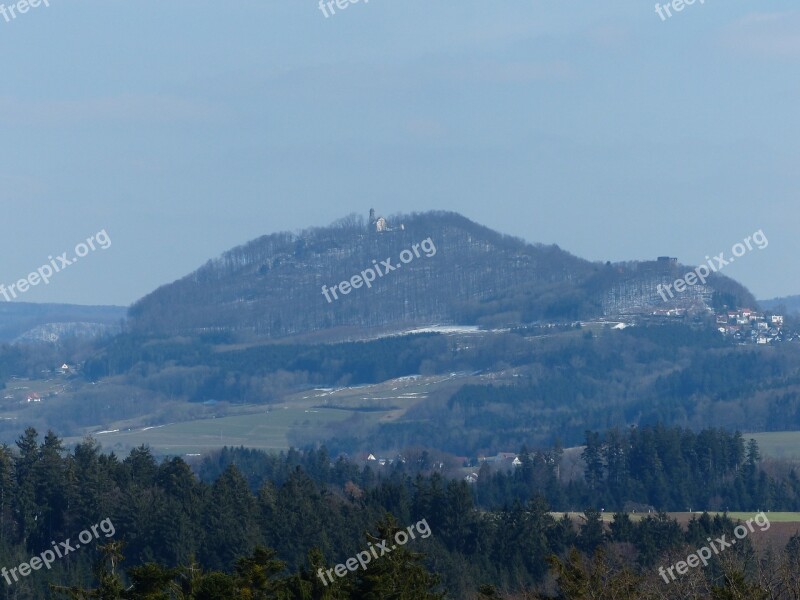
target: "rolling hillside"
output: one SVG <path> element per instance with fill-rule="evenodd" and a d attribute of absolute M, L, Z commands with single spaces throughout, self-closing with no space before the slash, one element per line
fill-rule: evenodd
<path fill-rule="evenodd" d="M 785 309 L 787 313 L 791 314 L 800 315 L 800 295 L 794 295 L 792 296 L 782 297 L 765 300 L 758 300 L 761 307 L 767 310 L 773 310 L 781 307 Z"/>
<path fill-rule="evenodd" d="M 72 336 L 81 337 L 91 337 L 104 331 L 117 331 L 126 313 L 126 308 L 113 306 L 88 306 L 57 304 L 40 304 L 16 302 L 0 302 L 0 342 L 11 342 L 19 338 L 29 341 L 53 341 L 60 338 Z"/>
<path fill-rule="evenodd" d="M 608 314 L 643 312 L 673 306 L 704 308 L 713 302 L 718 291 L 727 304 L 755 304 L 755 300 L 745 288 L 723 276 L 715 276 L 705 285 L 698 284 L 667 304 L 655 293 L 658 283 L 670 283 L 688 270 L 670 260 L 613 264 L 590 263 L 554 246 L 531 244 L 490 230 L 454 213 L 433 212 L 366 221 L 354 215 L 327 227 L 265 236 L 228 252 L 180 280 L 161 287 L 135 304 L 130 312 L 133 331 L 149 334 L 188 334 L 218 331 L 252 332 L 256 335 L 277 338 L 336 328 L 461 324 L 504 326 L 540 320 L 576 320 Z M 349 282 L 345 290 L 331 291 L 339 282 Z"/>

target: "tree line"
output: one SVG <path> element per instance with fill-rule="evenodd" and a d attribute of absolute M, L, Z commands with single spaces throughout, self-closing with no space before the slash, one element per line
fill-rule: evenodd
<path fill-rule="evenodd" d="M 761 479 L 756 446 L 744 444 L 739 435 L 708 431 L 691 438 L 685 431 L 665 429 L 620 436 L 613 432 L 591 435 L 585 452 L 586 468 L 582 477 L 566 482 L 556 470 L 558 450 L 522 452 L 523 465 L 512 471 L 496 471 L 472 487 L 460 478 L 445 477 L 422 455 L 413 461 L 397 461 L 387 470 L 360 466 L 342 457 L 332 458 L 324 448 L 275 454 L 233 448 L 207 457 L 194 471 L 180 457 L 157 461 L 147 448 L 133 449 L 125 459 L 103 452 L 90 438 L 68 451 L 51 431 L 41 441 L 36 431 L 28 428 L 13 447 L 0 447 L 0 564 L 14 566 L 103 519 L 112 519 L 117 533 L 109 547 L 83 550 L 55 563 L 48 574 L 36 573 L 8 587 L 9 598 L 48 598 L 50 583 L 76 598 L 334 598 L 421 597 L 478 598 L 478 594 L 545 593 L 555 579 L 590 578 L 597 561 L 615 561 L 621 577 L 634 577 L 638 585 L 651 585 L 654 565 L 674 563 L 669 557 L 711 535 L 732 530 L 735 523 L 723 516 L 700 515 L 684 529 L 664 513 L 653 511 L 638 519 L 620 511 L 610 524 L 604 523 L 597 501 L 621 502 L 644 481 L 633 466 L 640 458 L 608 464 L 620 447 L 632 449 L 634 458 L 654 447 L 653 461 L 668 457 L 669 440 L 687 442 L 683 467 L 664 469 L 660 476 L 671 487 L 692 473 L 736 488 Z M 390 530 L 424 519 L 433 535 L 369 570 L 323 587 L 316 569 L 341 563 Z M 582 517 L 552 512 L 570 508 L 570 499 L 582 504 Z M 752 510 L 748 496 L 729 509 Z M 403 591 L 408 573 L 418 585 Z M 753 572 L 743 570 L 742 582 L 752 582 Z M 787 549 L 775 558 L 786 561 L 792 556 Z M 768 485 L 790 486 L 789 481 L 775 481 Z M 713 568 L 702 576 L 719 576 Z"/>

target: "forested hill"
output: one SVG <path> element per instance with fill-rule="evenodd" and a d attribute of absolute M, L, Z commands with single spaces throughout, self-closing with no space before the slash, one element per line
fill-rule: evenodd
<path fill-rule="evenodd" d="M 794 295 L 785 297 L 775 298 L 767 300 L 760 300 L 759 303 L 761 307 L 767 310 L 780 310 L 786 313 L 800 314 L 800 295 Z"/>
<path fill-rule="evenodd" d="M 264 236 L 230 251 L 182 279 L 158 289 L 135 304 L 129 311 L 133 330 L 144 333 L 194 333 L 212 330 L 251 331 L 263 336 L 280 337 L 338 327 L 366 327 L 456 323 L 500 326 L 542 319 L 580 319 L 631 309 L 640 310 L 661 301 L 654 290 L 658 282 L 671 282 L 683 273 L 678 265 L 652 262 L 617 265 L 594 263 L 575 257 L 556 246 L 535 245 L 498 233 L 454 213 L 430 212 L 391 217 L 385 230 L 376 231 L 382 224 L 352 215 L 328 227 Z M 738 284 L 720 276 L 708 286 L 696 286 L 686 298 L 709 304 L 715 290 L 724 291 L 728 303 L 755 304 L 750 294 Z M 340 282 L 354 280 L 358 289 L 329 291 Z M 382 270 L 367 287 L 363 281 L 369 268 Z M 395 270 L 386 268 L 387 258 Z"/>
<path fill-rule="evenodd" d="M 50 338 L 74 335 L 80 336 L 105 331 L 115 331 L 125 317 L 126 308 L 116 306 L 90 306 L 59 304 L 40 304 L 20 302 L 5 302 L 0 295 L 0 342 L 10 342 L 18 338 L 31 340 L 42 339 L 49 334 Z"/>

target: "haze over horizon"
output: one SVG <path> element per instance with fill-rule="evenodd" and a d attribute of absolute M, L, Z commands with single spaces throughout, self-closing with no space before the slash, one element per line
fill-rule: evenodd
<path fill-rule="evenodd" d="M 750 252 L 724 270 L 762 299 L 799 293 L 796 234 L 800 119 L 796 111 L 800 60 L 800 10 L 786 0 L 756 6 L 743 0 L 696 3 L 663 22 L 648 3 L 556 5 L 547 2 L 450 4 L 370 0 L 326 18 L 313 0 L 270 5 L 250 0 L 224 7 L 208 1 L 130 4 L 52 1 L 7 23 L 0 17 L 0 47 L 7 57 L 0 86 L 0 134 L 8 150 L 0 168 L 0 206 L 4 208 L 0 283 L 9 285 L 103 229 L 113 242 L 107 250 L 92 252 L 49 283 L 27 290 L 20 301 L 128 305 L 161 285 L 180 278 L 226 250 L 264 234 L 327 224 L 354 211 L 365 215 L 371 206 L 384 215 L 432 210 L 453 210 L 480 224 L 529 241 L 553 244 L 590 261 L 648 260 L 665 254 L 696 265 L 762 229 L 770 243 L 764 251 Z"/>

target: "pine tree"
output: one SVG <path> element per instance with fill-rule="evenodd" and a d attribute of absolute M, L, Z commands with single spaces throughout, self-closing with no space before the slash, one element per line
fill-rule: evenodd
<path fill-rule="evenodd" d="M 95 565 L 94 572 L 95 577 L 100 585 L 94 589 L 87 589 L 76 587 L 51 586 L 52 590 L 58 594 L 62 594 L 71 600 L 125 600 L 123 584 L 117 572 L 117 568 L 122 559 L 122 542 L 112 542 L 98 548 L 101 554 Z"/>
<path fill-rule="evenodd" d="M 444 594 L 436 591 L 439 582 L 438 577 L 430 574 L 423 565 L 423 555 L 411 551 L 404 546 L 397 545 L 396 549 L 391 549 L 389 553 L 371 561 L 366 570 L 360 570 L 355 573 L 356 581 L 352 596 L 353 600 L 444 600 Z M 400 530 L 392 516 L 388 515 L 378 525 L 378 536 L 367 535 L 368 542 L 375 544 L 385 540 L 388 547 L 394 546 L 395 534 Z"/>

